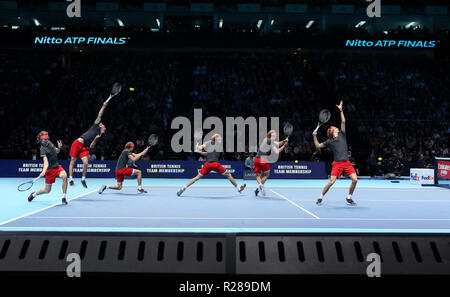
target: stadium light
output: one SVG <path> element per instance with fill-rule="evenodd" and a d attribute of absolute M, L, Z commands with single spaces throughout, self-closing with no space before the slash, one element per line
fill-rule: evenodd
<path fill-rule="evenodd" d="M 14 30 L 21 28 L 18 26 L 13 26 L 15 25 L 11 26 L 11 29 Z"/>
<path fill-rule="evenodd" d="M 405 27 L 407 29 L 411 28 L 412 27 L 413 29 L 417 29 L 421 27 L 420 26 L 417 22 L 412 22 L 408 23 Z"/>
<path fill-rule="evenodd" d="M 272 19 L 271 21 L 271 25 L 272 27 L 274 23 L 274 19 Z"/>
<path fill-rule="evenodd" d="M 117 19 L 117 22 L 120 27 L 124 27 L 124 23 L 123 22 L 121 19 Z"/>
<path fill-rule="evenodd" d="M 315 21 L 314 20 L 310 20 L 310 22 L 309 20 L 305 27 L 308 29 L 313 25 Z"/>
<path fill-rule="evenodd" d="M 158 28 L 160 28 L 160 21 L 158 17 L 156 20 Z"/>
<path fill-rule="evenodd" d="M 221 28 L 223 27 L 223 19 L 219 19 L 218 27 Z"/>
<path fill-rule="evenodd" d="M 51 29 L 50 27 L 51 31 L 60 31 L 65 30 L 65 27 L 51 27 Z"/>
<path fill-rule="evenodd" d="M 32 20 L 35 25 L 37 26 L 41 26 L 40 22 L 35 18 L 32 19 Z"/>
<path fill-rule="evenodd" d="M 259 19 L 261 20 L 258 20 L 257 25 L 258 29 L 260 29 L 262 24 L 263 20 Z"/>
<path fill-rule="evenodd" d="M 365 21 L 360 21 L 355 27 L 356 28 L 361 27 L 367 22 Z"/>

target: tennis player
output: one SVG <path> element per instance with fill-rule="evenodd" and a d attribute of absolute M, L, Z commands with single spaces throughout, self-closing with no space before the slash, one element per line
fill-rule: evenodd
<path fill-rule="evenodd" d="M 30 202 L 37 196 L 42 194 L 46 194 L 51 193 L 52 185 L 55 181 L 56 177 L 60 177 L 63 180 L 62 189 L 63 194 L 62 199 L 62 204 L 66 205 L 67 203 L 66 197 L 67 189 L 67 175 L 63 167 L 59 163 L 57 155 L 59 153 L 63 143 L 59 139 L 57 142 L 58 147 L 56 149 L 53 143 L 49 139 L 48 131 L 41 131 L 37 136 L 37 140 L 41 145 L 40 150 L 40 154 L 44 161 L 43 168 L 42 172 L 40 173 L 39 178 L 45 176 L 45 187 L 37 192 L 33 191 L 28 197 L 28 201 Z"/>
<path fill-rule="evenodd" d="M 117 190 L 121 190 L 123 181 L 125 176 L 129 176 L 136 175 L 138 184 L 137 193 L 148 193 L 142 187 L 142 171 L 138 169 L 127 167 L 128 160 L 132 160 L 134 162 L 138 160 L 147 153 L 149 148 L 144 149 L 142 152 L 137 154 L 133 153 L 134 147 L 135 146 L 133 142 L 127 142 L 124 149 L 121 153 L 117 162 L 115 173 L 117 182 L 117 186 L 111 186 L 107 187 L 106 185 L 102 185 L 98 192 L 102 194 L 106 188 Z"/>
<path fill-rule="evenodd" d="M 277 134 L 276 130 L 270 130 L 267 134 L 266 138 L 264 138 L 259 147 L 256 155 L 254 159 L 254 171 L 256 175 L 258 186 L 255 190 L 255 196 L 259 196 L 258 195 L 260 191 L 264 197 L 266 194 L 264 184 L 270 175 L 270 163 L 267 157 L 273 152 L 278 155 L 288 144 L 288 139 L 283 140 L 279 142 L 275 141 Z"/>
<path fill-rule="evenodd" d="M 219 159 L 221 154 L 221 150 L 217 151 L 216 146 L 222 146 L 222 136 L 218 134 L 214 134 L 211 138 L 211 140 L 199 146 L 196 146 L 196 152 L 200 153 L 204 156 L 205 152 L 202 152 L 202 150 L 206 150 L 206 159 L 204 164 L 201 169 L 198 175 L 189 181 L 186 186 L 184 186 L 176 193 L 179 197 L 186 189 L 204 176 L 208 174 L 213 171 L 226 176 L 237 190 L 240 194 L 246 188 L 246 184 L 242 185 L 239 187 L 235 180 L 232 176 L 230 172 L 220 164 Z"/>
<path fill-rule="evenodd" d="M 357 176 L 354 168 L 350 162 L 348 156 L 348 149 L 346 137 L 345 120 L 343 109 L 343 102 L 341 101 L 339 105 L 335 105 L 340 109 L 341 123 L 341 131 L 337 127 L 331 126 L 327 131 L 329 139 L 323 143 L 319 143 L 317 139 L 317 129 L 313 131 L 313 137 L 316 148 L 322 148 L 329 147 L 333 150 L 334 161 L 332 164 L 332 169 L 330 179 L 326 186 L 324 188 L 316 203 L 318 205 L 322 204 L 323 197 L 339 177 L 343 173 L 350 177 L 352 181 L 346 201 L 348 205 L 356 205 L 356 203 L 351 199 L 357 183 Z"/>
<path fill-rule="evenodd" d="M 94 123 L 88 130 L 72 143 L 69 155 L 70 155 L 71 159 L 69 167 L 69 183 L 72 187 L 74 185 L 73 176 L 73 169 L 74 165 L 78 158 L 82 159 L 83 165 L 82 177 L 81 182 L 83 187 L 87 188 L 86 179 L 87 169 L 88 163 L 89 149 L 92 149 L 95 145 L 97 141 L 102 135 L 106 131 L 106 127 L 101 122 L 101 118 L 105 109 L 108 103 L 105 101 L 102 106 Z"/>

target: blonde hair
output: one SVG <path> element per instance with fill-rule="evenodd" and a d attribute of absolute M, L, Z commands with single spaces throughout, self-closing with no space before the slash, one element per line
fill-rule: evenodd
<path fill-rule="evenodd" d="M 36 137 L 37 143 L 41 142 L 40 141 L 40 137 L 43 135 L 48 135 L 48 132 L 43 130 L 44 131 L 39 132 L 37 136 Z"/>
<path fill-rule="evenodd" d="M 270 130 L 267 134 L 267 138 L 271 138 L 272 134 L 272 133 L 276 133 L 276 131 L 274 130 Z"/>
<path fill-rule="evenodd" d="M 127 142 L 125 145 L 125 149 L 129 149 L 130 150 L 134 147 L 134 143 L 132 142 Z"/>

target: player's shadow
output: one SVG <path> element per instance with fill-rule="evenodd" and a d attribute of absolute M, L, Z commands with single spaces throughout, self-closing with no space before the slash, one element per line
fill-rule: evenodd
<path fill-rule="evenodd" d="M 142 197 L 146 196 L 150 194 L 150 192 L 146 193 L 132 193 L 122 192 L 119 192 L 115 193 L 108 193 L 108 195 L 121 196 L 129 196 Z"/>
<path fill-rule="evenodd" d="M 240 199 L 244 196 L 237 195 L 227 196 L 209 196 L 191 195 L 183 195 L 179 198 L 184 198 L 182 197 L 189 198 L 203 199 L 214 200 L 219 200 L 236 199 Z"/>
<path fill-rule="evenodd" d="M 328 207 L 326 208 L 337 210 L 349 210 L 351 211 L 352 209 L 361 210 L 367 210 L 372 209 L 369 207 L 357 205 L 355 206 L 345 205 L 345 204 L 343 205 L 328 205 Z"/>
<path fill-rule="evenodd" d="M 273 196 L 259 196 L 255 197 L 254 194 L 251 198 L 255 200 L 262 201 L 266 200 L 271 201 L 285 201 L 284 199 Z"/>

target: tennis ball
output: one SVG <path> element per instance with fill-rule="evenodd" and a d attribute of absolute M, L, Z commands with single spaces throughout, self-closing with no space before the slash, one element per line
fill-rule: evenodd
<path fill-rule="evenodd" d="M 129 88 L 130 91 L 134 91 L 136 89 L 132 87 Z"/>
<path fill-rule="evenodd" d="M 295 160 L 295 163 L 298 163 L 298 160 Z"/>

